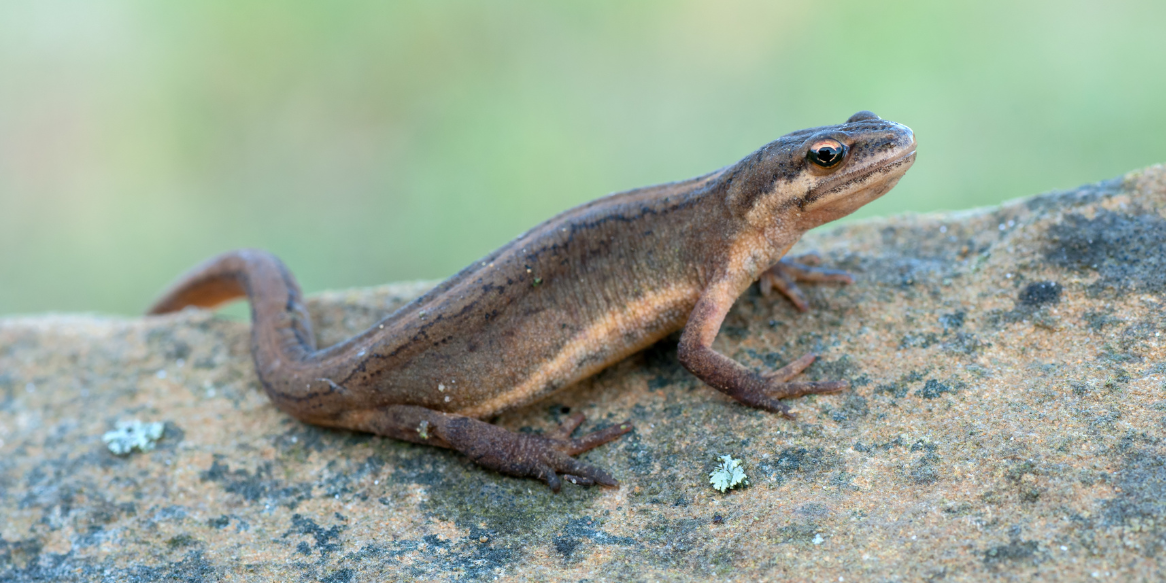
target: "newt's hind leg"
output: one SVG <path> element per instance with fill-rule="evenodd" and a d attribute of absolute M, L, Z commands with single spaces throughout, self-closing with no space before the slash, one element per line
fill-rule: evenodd
<path fill-rule="evenodd" d="M 807 254 L 795 258 L 783 259 L 762 274 L 759 280 L 760 291 L 766 297 L 770 296 L 775 289 L 787 297 L 799 311 L 806 312 L 810 306 L 804 294 L 795 283 L 798 282 L 829 283 L 850 284 L 854 282 L 853 277 L 847 272 L 816 267 L 820 262 L 820 258 L 812 254 Z"/>
<path fill-rule="evenodd" d="M 553 491 L 558 492 L 564 479 L 572 483 L 585 486 L 597 484 L 618 487 L 618 482 L 605 471 L 577 460 L 572 457 L 611 441 L 632 430 L 631 423 L 619 424 L 575 438 L 569 436 L 584 421 L 581 413 L 570 417 L 557 429 L 544 435 L 519 434 L 473 418 L 440 412 L 416 406 L 396 405 L 373 410 L 353 411 L 342 415 L 336 426 L 368 432 L 416 443 L 429 444 L 459 451 L 481 466 L 512 476 L 534 478 L 545 482 Z"/>

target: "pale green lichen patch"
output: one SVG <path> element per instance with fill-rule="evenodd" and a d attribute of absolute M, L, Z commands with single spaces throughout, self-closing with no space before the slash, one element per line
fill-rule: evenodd
<path fill-rule="evenodd" d="M 721 492 L 725 492 L 740 485 L 748 485 L 748 480 L 746 474 L 741 466 L 742 460 L 735 459 L 728 455 L 720 456 L 721 463 L 714 471 L 709 474 L 709 480 L 713 487 Z"/>
<path fill-rule="evenodd" d="M 105 433 L 102 439 L 110 451 L 116 455 L 127 455 L 136 449 L 143 452 L 153 450 L 157 441 L 163 436 L 164 426 L 161 422 L 144 423 L 135 419 L 130 421 L 122 421 L 117 423 L 116 429 Z"/>

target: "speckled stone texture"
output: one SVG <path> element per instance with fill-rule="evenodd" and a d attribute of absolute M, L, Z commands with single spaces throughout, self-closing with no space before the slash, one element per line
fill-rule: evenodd
<path fill-rule="evenodd" d="M 716 348 L 753 368 L 777 367 L 811 350 L 824 355 L 806 374 L 811 379 L 849 378 L 854 389 L 843 394 L 795 400 L 798 422 L 740 406 L 690 376 L 677 362 L 673 338 L 541 403 L 504 415 L 496 422 L 520 432 L 551 429 L 569 409 L 589 415 L 583 430 L 631 419 L 636 432 L 582 456 L 623 481 L 620 490 L 567 486 L 556 496 L 540 483 L 486 472 L 453 452 L 301 424 L 271 406 L 255 380 L 248 348 L 248 325 L 195 310 L 153 320 L 57 315 L 0 320 L 0 581 L 112 581 L 677 580 L 950 581 L 1015 580 L 1162 580 L 1166 573 L 1166 232 L 1166 167 L 1159 166 L 1105 183 L 1029 198 L 993 209 L 862 222 L 813 232 L 800 246 L 857 275 L 856 285 L 808 289 L 814 312 L 800 315 L 783 300 L 746 292 L 723 325 Z M 425 287 L 399 285 L 318 295 L 310 302 L 323 345 L 364 328 Z M 166 433 L 153 451 L 116 458 L 100 440 L 120 420 L 164 421 Z M 742 459 L 751 485 L 722 495 L 707 482 L 720 454 Z"/>

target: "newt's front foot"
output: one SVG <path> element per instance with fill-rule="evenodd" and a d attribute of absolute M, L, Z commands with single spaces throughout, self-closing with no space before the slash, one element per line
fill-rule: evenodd
<path fill-rule="evenodd" d="M 782 400 L 812 394 L 833 394 L 849 388 L 848 381 L 814 381 L 790 382 L 790 379 L 801 373 L 818 357 L 814 354 L 807 354 L 778 370 L 765 374 L 757 375 L 742 369 L 739 377 L 728 383 L 722 390 L 741 403 L 757 408 L 781 414 L 791 420 L 797 417 Z"/>
<path fill-rule="evenodd" d="M 535 478 L 545 482 L 554 492 L 559 492 L 563 479 L 578 485 L 589 486 L 595 484 L 618 487 L 618 482 L 605 471 L 577 460 L 572 457 L 613 440 L 633 429 L 631 423 L 622 423 L 574 439 L 569 436 L 584 420 L 583 414 L 575 414 L 564 421 L 559 428 L 544 435 L 517 434 L 496 426 L 467 418 L 453 419 L 445 428 L 444 437 L 451 447 L 466 455 L 477 464 L 512 476 Z"/>
<path fill-rule="evenodd" d="M 816 360 L 817 355 L 810 353 L 769 374 L 763 376 L 769 384 L 768 396 L 775 399 L 783 399 L 797 397 L 809 394 L 833 394 L 849 388 L 849 381 L 826 381 L 788 382 L 794 377 L 802 372 Z M 779 402 L 781 406 L 778 412 L 790 419 L 796 418 L 796 414 L 790 412 L 784 404 Z"/>
<path fill-rule="evenodd" d="M 821 259 L 815 254 L 807 254 L 795 258 L 783 259 L 762 274 L 759 280 L 760 292 L 768 298 L 775 289 L 787 297 L 799 311 L 806 312 L 810 307 L 805 295 L 795 283 L 800 282 L 852 284 L 855 280 L 847 272 L 817 267 Z"/>

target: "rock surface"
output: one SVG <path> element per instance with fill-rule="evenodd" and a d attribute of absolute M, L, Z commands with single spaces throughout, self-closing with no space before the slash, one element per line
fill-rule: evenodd
<path fill-rule="evenodd" d="M 1166 540 L 1166 168 L 1159 166 L 1116 180 L 977 211 L 861 222 L 814 232 L 799 246 L 858 276 L 854 286 L 808 289 L 814 310 L 805 315 L 752 289 L 741 298 L 721 329 L 716 348 L 751 367 L 777 367 L 811 350 L 824 355 L 808 372 L 809 379 L 849 378 L 854 389 L 844 394 L 796 400 L 797 422 L 737 405 L 690 376 L 676 361 L 674 341 L 661 344 L 549 399 L 497 419 L 513 430 L 545 431 L 570 410 L 588 414 L 586 428 L 632 419 L 637 431 L 583 456 L 623 481 L 620 490 L 566 487 L 556 496 L 540 483 L 492 474 L 447 451 L 304 425 L 273 408 L 256 383 L 248 350 L 248 325 L 196 310 L 153 320 L 54 315 L 0 321 L 0 581 L 278 580 L 282 581 L 471 580 L 801 579 L 819 581 L 980 580 L 1163 580 Z M 323 345 L 362 329 L 426 287 L 418 284 L 321 294 L 310 304 Z M 117 458 L 102 444 L 102 435 L 125 419 L 165 422 L 165 433 L 154 450 Z M 750 485 L 721 494 L 707 480 L 722 454 L 742 460 Z"/>

